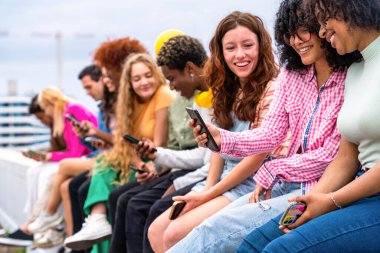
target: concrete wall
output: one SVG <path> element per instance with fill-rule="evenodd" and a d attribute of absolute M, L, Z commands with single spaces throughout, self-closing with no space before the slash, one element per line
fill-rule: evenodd
<path fill-rule="evenodd" d="M 26 176 L 27 168 L 37 164 L 34 160 L 29 159 L 23 156 L 20 152 L 8 149 L 0 149 L 0 222 L 3 226 L 5 228 L 11 231 L 17 228 L 25 222 L 26 216 L 23 211 L 26 199 Z"/>

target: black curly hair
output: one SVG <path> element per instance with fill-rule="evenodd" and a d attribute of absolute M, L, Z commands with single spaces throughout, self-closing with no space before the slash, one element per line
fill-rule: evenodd
<path fill-rule="evenodd" d="M 164 43 L 157 56 L 157 62 L 158 66 L 166 66 L 170 69 L 174 69 L 178 70 L 182 72 L 184 69 L 188 61 L 193 63 L 199 67 L 203 67 L 207 59 L 207 55 L 205 50 L 202 44 L 196 39 L 190 36 L 186 35 L 180 35 L 169 39 L 168 41 Z"/>
<path fill-rule="evenodd" d="M 320 26 L 314 15 L 311 16 L 307 14 L 302 7 L 302 0 L 284 0 L 281 4 L 279 10 L 276 15 L 275 28 L 275 37 L 276 45 L 278 50 L 280 65 L 290 70 L 305 72 L 307 68 L 302 62 L 300 57 L 294 49 L 285 42 L 284 36 L 294 32 L 299 27 L 304 27 L 312 34 L 318 34 Z M 325 39 L 321 39 L 321 47 L 326 49 L 326 60 L 333 71 L 341 71 L 353 63 L 359 61 L 363 58 L 359 52 L 355 52 L 341 56 L 337 52 Z"/>
<path fill-rule="evenodd" d="M 332 18 L 346 22 L 350 27 L 355 28 L 364 28 L 364 29 L 380 31 L 380 0 L 307 0 L 304 5 L 307 13 L 309 16 L 313 16 L 317 18 L 323 24 L 327 19 Z"/>

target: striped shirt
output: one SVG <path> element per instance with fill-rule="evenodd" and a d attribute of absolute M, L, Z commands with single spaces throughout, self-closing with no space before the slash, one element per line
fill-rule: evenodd
<path fill-rule="evenodd" d="M 287 157 L 268 161 L 260 168 L 254 177 L 255 181 L 267 189 L 271 189 L 279 179 L 291 182 L 300 182 L 304 193 L 310 190 L 314 186 L 336 154 L 338 149 L 340 135 L 336 127 L 336 120 L 340 109 L 343 103 L 344 83 L 347 72 L 334 72 L 322 87 L 318 89 L 314 69 L 312 65 L 304 75 L 297 72 L 284 70 L 281 75 L 274 97 L 274 100 L 260 128 L 237 133 L 233 133 L 220 129 L 221 137 L 221 153 L 241 157 L 273 150 L 284 138 L 289 129 L 291 133 L 291 138 L 289 150 Z"/>

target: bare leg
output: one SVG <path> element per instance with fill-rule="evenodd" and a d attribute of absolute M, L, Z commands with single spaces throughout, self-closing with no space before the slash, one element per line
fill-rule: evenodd
<path fill-rule="evenodd" d="M 87 170 L 91 169 L 94 163 L 93 159 L 83 158 L 69 158 L 60 162 L 59 169 L 54 180 L 54 181 L 49 199 L 46 210 L 46 212 L 50 214 L 54 214 L 59 206 L 62 200 L 60 190 L 61 184 L 68 179 L 78 175 Z"/>
<path fill-rule="evenodd" d="M 71 236 L 73 233 L 73 224 L 71 210 L 71 204 L 70 200 L 69 191 L 68 187 L 71 180 L 71 179 L 72 178 L 68 179 L 62 183 L 60 188 L 61 190 L 61 194 L 64 207 L 64 211 L 66 227 L 66 232 L 67 236 Z"/>
<path fill-rule="evenodd" d="M 106 203 L 102 202 L 100 203 L 98 203 L 92 206 L 91 211 L 91 215 L 96 214 L 107 214 L 107 212 Z"/>
<path fill-rule="evenodd" d="M 154 252 L 164 252 L 170 248 L 187 235 L 192 229 L 224 207 L 228 205 L 231 202 L 223 196 L 220 196 L 190 211 L 185 214 L 180 216 L 174 221 L 170 221 L 168 217 L 169 214 L 169 210 L 166 211 L 153 222 L 149 229 L 148 233 L 148 237 Z"/>

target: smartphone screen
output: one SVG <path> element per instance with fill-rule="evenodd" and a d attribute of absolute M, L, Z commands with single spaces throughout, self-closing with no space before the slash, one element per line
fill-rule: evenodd
<path fill-rule="evenodd" d="M 303 214 L 306 209 L 306 204 L 302 203 L 292 202 L 286 210 L 282 216 L 279 223 L 280 225 L 287 226 L 292 224 Z"/>
<path fill-rule="evenodd" d="M 191 118 L 195 120 L 195 125 L 199 125 L 202 127 L 201 132 L 202 133 L 206 133 L 207 135 L 208 140 L 206 144 L 206 146 L 210 149 L 214 151 L 219 152 L 220 150 L 219 146 L 217 145 L 214 139 L 208 129 L 200 114 L 196 109 L 191 109 L 193 108 L 186 107 L 186 111 L 187 111 Z"/>

